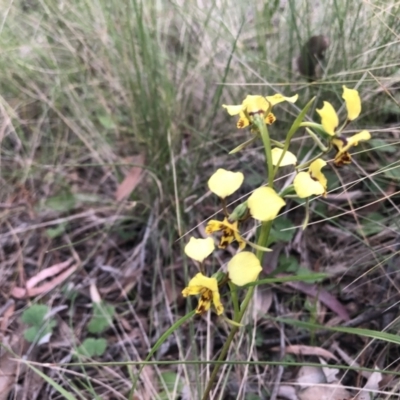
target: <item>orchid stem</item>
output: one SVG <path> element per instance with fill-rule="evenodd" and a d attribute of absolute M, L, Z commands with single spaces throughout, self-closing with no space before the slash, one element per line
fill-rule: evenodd
<path fill-rule="evenodd" d="M 265 149 L 266 163 L 268 175 L 268 186 L 273 188 L 273 183 L 274 177 L 272 161 L 271 144 L 267 128 L 263 120 L 258 116 L 255 117 L 255 123 L 259 129 L 264 146 Z M 240 324 L 247 309 L 253 297 L 256 286 L 251 286 L 247 292 L 238 312 L 236 312 L 234 304 L 234 321 Z M 262 223 L 259 236 L 256 244 L 261 247 L 266 247 L 273 221 L 267 221 Z M 240 326 L 233 326 L 222 348 L 217 361 L 224 361 L 235 336 Z M 202 398 L 202 400 L 208 400 L 210 397 L 210 393 L 216 379 L 222 363 L 218 363 L 214 367 Z M 256 255 L 259 260 L 262 266 L 264 253 L 261 249 L 257 249 Z"/>
<path fill-rule="evenodd" d="M 255 119 L 255 123 L 260 131 L 264 147 L 266 160 L 266 165 L 268 173 L 268 186 L 273 189 L 274 174 L 272 161 L 271 142 L 266 124 L 258 114 Z"/>

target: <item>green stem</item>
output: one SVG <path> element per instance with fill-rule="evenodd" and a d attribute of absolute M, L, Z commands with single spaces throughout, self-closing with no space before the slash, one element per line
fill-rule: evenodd
<path fill-rule="evenodd" d="M 229 281 L 229 286 L 231 295 L 231 299 L 233 304 L 234 312 L 234 316 L 233 320 L 235 321 L 238 319 L 239 313 L 239 303 L 237 290 L 237 286 L 233 283 Z"/>
<path fill-rule="evenodd" d="M 320 149 L 323 152 L 327 152 L 328 148 L 324 145 L 323 144 L 320 140 L 315 133 L 308 128 L 306 128 L 307 133 L 308 133 Z"/>
<path fill-rule="evenodd" d="M 262 223 L 259 237 L 256 243 L 264 248 L 266 246 L 272 225 L 272 221 L 268 221 Z M 249 305 L 254 293 L 256 286 L 249 287 L 249 289 L 241 305 L 241 307 L 237 317 L 236 322 L 240 323 Z M 218 361 L 223 361 L 227 354 L 235 335 L 239 328 L 238 326 L 233 326 L 231 331 L 221 350 L 221 352 L 217 360 Z M 208 400 L 212 388 L 220 367 L 221 367 L 222 363 L 219 363 L 215 365 L 204 393 L 202 399 L 203 400 Z M 256 254 L 262 266 L 264 252 L 260 250 L 256 250 Z"/>
<path fill-rule="evenodd" d="M 263 142 L 266 160 L 266 165 L 268 173 L 268 186 L 273 189 L 273 183 L 274 177 L 272 160 L 271 143 L 267 127 L 265 123 L 259 115 L 257 115 L 254 122 L 261 133 L 261 137 Z"/>

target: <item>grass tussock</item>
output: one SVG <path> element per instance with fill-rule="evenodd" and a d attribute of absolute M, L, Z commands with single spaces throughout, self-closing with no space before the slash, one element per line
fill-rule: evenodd
<path fill-rule="evenodd" d="M 245 140 L 220 105 L 239 104 L 247 94 L 299 93 L 298 103 L 281 107 L 278 121 L 271 131 L 277 140 L 312 96 L 317 96 L 316 109 L 327 99 L 343 114 L 342 85 L 358 88 L 363 102 L 363 114 L 348 132 L 368 128 L 374 139 L 358 148 L 357 163 L 342 169 L 330 168 L 327 173 L 332 193 L 312 205 L 313 217 L 305 232 L 300 228 L 303 216 L 297 202 L 289 202 L 275 229 L 274 252 L 268 255 L 268 268 L 327 273 L 329 277 L 317 284 L 285 283 L 259 288 L 252 308 L 229 353 L 218 379 L 214 399 L 276 399 L 277 382 L 293 381 L 297 375 L 294 363 L 318 362 L 317 356 L 276 352 L 276 346 L 299 344 L 330 349 L 338 356 L 337 367 L 347 369 L 339 380 L 350 387 L 361 387 L 367 377 L 349 366 L 344 353 L 363 367 L 389 372 L 380 387 L 384 399 L 398 398 L 398 344 L 349 330 L 354 327 L 398 335 L 399 184 L 399 44 L 399 4 L 393 1 L 351 2 L 344 0 L 317 1 L 279 0 L 253 5 L 231 1 L 79 0 L 69 1 L 33 0 L 1 1 L 0 46 L 0 136 L 1 142 L 0 243 L 0 389 L 0 398 L 57 399 L 61 398 L 144 399 L 193 399 L 201 397 L 212 367 L 201 362 L 215 359 L 231 327 L 213 314 L 187 321 L 168 337 L 142 372 L 134 397 L 131 388 L 141 362 L 164 332 L 194 306 L 179 295 L 195 268 L 181 253 L 189 233 L 203 235 L 204 221 L 216 213 L 219 207 L 206 190 L 206 179 L 219 167 L 242 171 L 255 184 L 262 184 L 263 155 L 256 144 L 228 158 L 228 152 Z M 307 38 L 318 33 L 330 38 L 322 78 L 311 84 L 293 69 L 293 62 Z M 316 149 L 299 132 L 294 142 L 301 162 L 311 158 Z M 126 175 L 133 174 L 132 194 L 116 202 L 116 194 Z M 43 271 L 69 261 L 64 268 L 34 284 L 30 280 Z M 282 324 L 275 317 L 283 317 L 314 324 L 314 328 Z M 350 318 L 345 324 L 332 309 L 332 304 L 344 307 Z M 233 250 L 217 255 L 214 261 L 222 267 Z M 334 333 L 318 327 L 344 325 L 348 331 Z M 50 289 L 29 295 L 28 282 L 35 289 L 47 283 Z M 293 178 L 290 174 L 280 174 L 277 185 L 282 187 Z M 71 273 L 57 283 L 53 280 L 70 268 Z M 14 358 L 31 362 L 16 369 Z M 249 225 L 248 237 L 255 235 L 255 227 Z M 253 188 L 241 188 L 243 197 Z M 26 340 L 29 328 L 32 341 Z"/>

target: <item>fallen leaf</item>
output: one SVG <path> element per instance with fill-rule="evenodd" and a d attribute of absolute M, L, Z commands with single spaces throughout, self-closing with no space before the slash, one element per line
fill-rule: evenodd
<path fill-rule="evenodd" d="M 311 366 L 302 366 L 299 370 L 297 374 L 296 381 L 301 389 L 307 388 L 316 384 L 326 383 L 326 378 L 323 372 L 321 367 Z"/>
<path fill-rule="evenodd" d="M 363 388 L 354 398 L 354 400 L 369 400 L 375 397 L 377 393 L 379 390 L 379 383 L 380 383 L 382 379 L 382 375 L 380 372 L 376 371 L 371 374 Z M 377 369 L 376 366 L 375 369 Z"/>
<path fill-rule="evenodd" d="M 137 165 L 131 168 L 128 173 L 123 180 L 118 186 L 116 192 L 115 197 L 118 202 L 128 197 L 136 187 L 140 181 L 143 171 L 143 166 L 145 158 L 143 153 L 139 155 L 134 157 L 132 163 L 137 164 Z"/>
<path fill-rule="evenodd" d="M 325 376 L 327 384 L 328 383 L 335 383 L 339 382 L 339 379 L 337 375 L 339 374 L 339 369 L 335 368 L 327 367 L 322 367 L 322 370 Z M 327 362 L 323 361 L 325 360 L 319 357 L 319 360 L 322 365 L 327 365 Z"/>
<path fill-rule="evenodd" d="M 256 311 L 259 315 L 264 315 L 268 314 L 269 311 L 272 304 L 273 298 L 272 290 L 269 288 L 259 288 L 256 291 L 253 302 L 254 302 L 254 307 Z"/>
<path fill-rule="evenodd" d="M 299 400 L 346 400 L 351 399 L 351 395 L 345 388 L 340 385 L 334 386 L 336 385 L 329 385 L 325 386 L 313 386 L 299 392 L 298 395 Z"/>
<path fill-rule="evenodd" d="M 287 354 L 308 355 L 312 355 L 322 357 L 326 359 L 333 359 L 336 361 L 338 361 L 337 357 L 332 353 L 331 352 L 320 347 L 316 347 L 303 345 L 291 345 L 285 347 L 285 353 Z M 270 350 L 276 351 L 280 351 L 282 349 L 279 347 L 275 347 Z"/>
<path fill-rule="evenodd" d="M 354 359 L 348 355 L 347 354 L 344 350 L 342 350 L 337 342 L 333 342 L 331 346 L 330 345 L 331 350 L 337 352 L 343 361 L 346 362 L 349 366 L 359 368 L 361 367 L 359 363 Z M 371 374 L 369 371 L 360 371 L 362 376 L 365 378 L 369 379 L 369 378 Z"/>
<path fill-rule="evenodd" d="M 316 298 L 320 301 L 327 307 L 334 312 L 345 321 L 349 321 L 350 317 L 346 309 L 337 299 L 324 289 L 318 288 L 316 285 L 298 281 L 300 282 L 286 282 L 285 285 L 291 287 L 304 293 L 308 295 Z"/>
<path fill-rule="evenodd" d="M 287 385 L 279 385 L 278 394 L 279 397 L 284 398 L 288 400 L 298 400 L 295 389 L 291 386 Z"/>
<path fill-rule="evenodd" d="M 62 263 L 56 264 L 39 272 L 38 274 L 28 280 L 25 288 L 18 287 L 14 287 L 11 292 L 12 296 L 20 299 L 28 297 L 33 297 L 47 292 L 51 290 L 57 286 L 69 277 L 78 267 L 77 263 L 57 276 L 56 275 L 70 265 L 73 260 L 71 259 Z M 40 286 L 36 287 L 39 283 L 46 279 L 51 277 L 55 277 L 54 278 Z"/>

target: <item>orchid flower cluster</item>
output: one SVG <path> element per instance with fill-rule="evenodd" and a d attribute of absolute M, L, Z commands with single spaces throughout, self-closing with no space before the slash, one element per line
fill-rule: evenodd
<path fill-rule="evenodd" d="M 331 150 L 335 150 L 333 164 L 338 167 L 351 162 L 350 149 L 361 141 L 369 140 L 371 136 L 366 129 L 350 137 L 343 136 L 343 129 L 361 113 L 361 101 L 357 90 L 343 86 L 343 97 L 347 111 L 347 117 L 339 128 L 339 119 L 335 110 L 329 102 L 324 101 L 322 108 L 316 110 L 321 120 L 320 124 L 313 122 L 303 122 L 303 118 L 313 100 L 312 99 L 294 122 L 283 143 L 272 140 L 269 135 L 268 128 L 277 119 L 271 111 L 273 107 L 282 102 L 296 103 L 298 96 L 286 97 L 280 94 L 265 97 L 257 95 L 248 95 L 241 105 L 222 105 L 231 116 L 239 115 L 237 128 L 243 129 L 249 126 L 252 138 L 235 149 L 231 153 L 241 150 L 254 141 L 261 139 L 265 149 L 267 185 L 255 189 L 246 200 L 229 213 L 227 207 L 226 199 L 234 194 L 243 184 L 244 176 L 242 172 L 230 171 L 220 168 L 208 179 L 208 187 L 211 192 L 220 198 L 224 217 L 219 220 L 209 220 L 205 228 L 207 238 L 191 238 L 185 247 L 185 254 L 199 264 L 199 272 L 188 282 L 187 286 L 182 292 L 183 296 L 199 295 L 196 314 L 205 314 L 212 306 L 218 316 L 224 313 L 224 306 L 221 300 L 220 289 L 224 284 L 229 284 L 234 310 L 233 324 L 239 325 L 253 292 L 255 284 L 250 285 L 245 299 L 240 307 L 236 294 L 237 288 L 257 281 L 262 268 L 263 253 L 270 250 L 266 246 L 272 223 L 286 204 L 285 198 L 295 196 L 306 200 L 306 207 L 311 196 L 326 196 L 328 182 L 322 170 L 328 163 L 322 158 Z M 303 127 L 321 150 L 320 154 L 302 165 L 297 165 L 297 157 L 289 151 L 290 142 L 295 132 Z M 213 235 L 220 232 L 218 248 L 224 249 L 233 242 L 237 243 L 238 253 L 232 257 L 228 263 L 225 271 L 211 275 L 206 272 L 204 260 L 216 250 Z M 274 186 L 274 178 L 279 167 L 293 165 L 293 184 L 278 192 Z M 257 243 L 253 243 L 243 238 L 240 232 L 242 224 L 250 218 L 261 222 Z"/>

